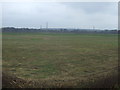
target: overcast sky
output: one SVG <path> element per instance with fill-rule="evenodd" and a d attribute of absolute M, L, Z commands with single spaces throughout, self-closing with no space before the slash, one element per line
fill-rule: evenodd
<path fill-rule="evenodd" d="M 26 2 L 19 2 L 17 3 L 11 2 L 9 3 L 7 2 L 2 4 L 2 26 L 5 27 L 21 27 L 36 28 L 40 28 L 41 24 L 44 29 L 46 26 L 46 22 L 48 22 L 48 27 L 51 28 L 93 28 L 93 26 L 97 29 L 116 29 L 118 26 L 118 3 L 113 2 L 109 3 L 111 2 L 57 2 L 55 3 L 51 2 L 47 2 L 43 3 L 43 2 L 38 3 Z"/>

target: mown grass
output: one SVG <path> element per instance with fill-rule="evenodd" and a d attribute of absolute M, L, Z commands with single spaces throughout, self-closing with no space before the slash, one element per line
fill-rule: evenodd
<path fill-rule="evenodd" d="M 96 74 L 100 72 L 106 72 L 110 70 L 118 65 L 118 36 L 115 34 L 74 34 L 68 33 L 64 34 L 54 33 L 3 33 L 3 43 L 2 41 L 3 47 L 3 52 L 2 50 L 3 58 L 3 71 L 8 71 L 6 72 L 12 73 L 19 77 L 24 79 L 28 78 L 35 79 L 43 79 L 56 77 L 59 78 L 83 78 L 83 76 L 88 76 L 89 78 L 89 75 Z"/>

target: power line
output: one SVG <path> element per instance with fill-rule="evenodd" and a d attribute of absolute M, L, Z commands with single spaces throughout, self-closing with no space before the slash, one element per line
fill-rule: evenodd
<path fill-rule="evenodd" d="M 42 25 L 40 25 L 40 29 L 42 29 Z"/>
<path fill-rule="evenodd" d="M 93 30 L 95 30 L 95 26 L 93 26 Z"/>
<path fill-rule="evenodd" d="M 46 29 L 48 29 L 48 21 L 46 24 Z"/>

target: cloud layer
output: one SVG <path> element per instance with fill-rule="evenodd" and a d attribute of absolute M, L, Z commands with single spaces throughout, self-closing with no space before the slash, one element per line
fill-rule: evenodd
<path fill-rule="evenodd" d="M 21 27 L 25 27 L 40 28 L 40 25 L 42 25 L 42 27 L 45 27 L 47 21 L 48 23 L 50 28 L 58 27 L 59 28 L 91 28 L 94 26 L 99 29 L 113 29 L 117 28 L 118 24 L 117 23 L 118 16 L 117 7 L 118 9 L 117 3 L 102 2 L 97 3 L 91 2 L 84 2 L 86 3 L 79 2 L 73 3 L 75 2 L 61 3 L 55 2 L 57 3 L 50 2 L 42 3 L 44 2 L 38 3 L 29 2 L 25 3 L 26 2 L 15 3 L 11 2 L 13 3 L 3 3 L 2 5 L 3 13 L 2 11 L 3 17 L 2 18 L 3 26 L 8 26 Z"/>

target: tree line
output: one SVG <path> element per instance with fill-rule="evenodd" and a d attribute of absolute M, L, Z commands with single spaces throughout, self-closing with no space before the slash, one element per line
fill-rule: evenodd
<path fill-rule="evenodd" d="M 120 30 L 99 30 L 95 29 L 97 30 L 93 29 L 73 29 L 59 28 L 46 28 L 48 29 L 44 28 L 40 29 L 30 28 L 22 28 L 8 27 L 3 27 L 2 30 L 3 34 L 5 32 L 49 32 L 62 33 L 99 33 L 108 34 L 106 33 L 110 34 L 108 33 L 113 34 L 119 34 L 120 32 Z"/>

